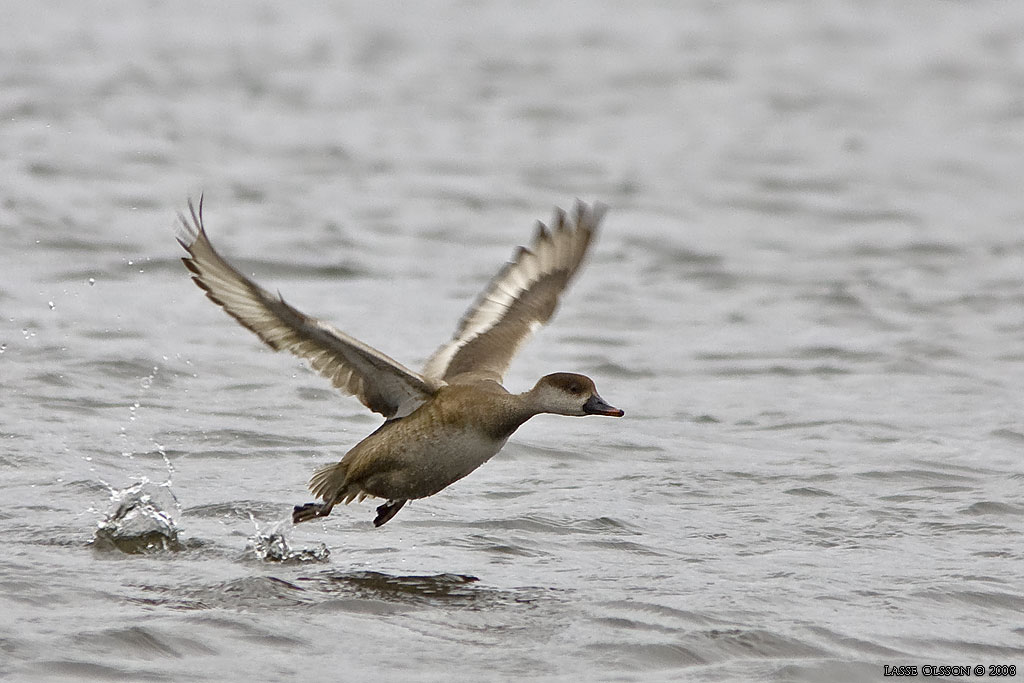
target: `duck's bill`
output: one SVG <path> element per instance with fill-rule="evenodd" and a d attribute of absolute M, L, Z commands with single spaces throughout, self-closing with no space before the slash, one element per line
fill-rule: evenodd
<path fill-rule="evenodd" d="M 616 408 L 608 404 L 600 397 L 596 393 L 587 400 L 583 407 L 584 413 L 589 414 L 610 416 L 617 417 L 622 417 L 625 413 L 620 409 Z"/>

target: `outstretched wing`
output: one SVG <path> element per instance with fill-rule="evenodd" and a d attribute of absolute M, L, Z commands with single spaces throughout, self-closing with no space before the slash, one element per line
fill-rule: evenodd
<path fill-rule="evenodd" d="M 461 376 L 466 380 L 491 379 L 500 382 L 514 355 L 539 327 L 550 319 L 556 309 L 559 297 L 579 267 L 607 209 L 601 204 L 589 206 L 577 200 L 572 217 L 556 208 L 551 229 L 539 221 L 531 248 L 520 247 L 513 258 L 493 279 L 462 318 L 452 339 L 438 349 L 428 361 L 423 371 L 425 377 L 451 383 Z"/>
<path fill-rule="evenodd" d="M 406 416 L 434 394 L 443 382 L 425 378 L 378 351 L 320 320 L 307 316 L 253 282 L 233 267 L 214 249 L 205 232 L 202 217 L 202 198 L 197 209 L 189 202 L 189 217 L 179 214 L 183 229 L 178 241 L 190 255 L 181 259 L 193 275 L 193 279 L 209 298 L 275 350 L 286 350 L 308 361 L 311 367 L 331 381 L 335 387 L 358 398 L 365 406 L 387 418 L 396 418 Z"/>

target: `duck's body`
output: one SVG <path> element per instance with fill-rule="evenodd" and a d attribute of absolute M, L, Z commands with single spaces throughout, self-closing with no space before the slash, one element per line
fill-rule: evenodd
<path fill-rule="evenodd" d="M 442 387 L 434 398 L 422 405 L 406 418 L 387 422 L 352 448 L 339 463 L 318 470 L 309 484 L 313 495 L 326 501 L 345 502 L 370 496 L 396 501 L 402 501 L 430 496 L 469 474 L 500 451 L 512 433 L 526 419 L 515 404 L 515 398 L 496 383 L 488 382 L 491 386 L 474 384 Z M 302 505 L 296 515 L 296 521 L 328 514 L 334 503 Z M 386 521 L 380 515 L 376 521 L 378 526 Z"/>
<path fill-rule="evenodd" d="M 191 222 L 182 216 L 185 233 L 180 241 L 192 257 L 183 260 L 207 296 L 275 349 L 286 349 L 309 360 L 312 366 L 387 420 L 354 447 L 339 462 L 316 471 L 309 488 L 322 502 L 295 507 L 294 523 L 328 515 L 335 504 L 372 497 L 386 498 L 374 522 L 378 527 L 393 517 L 408 500 L 431 496 L 465 476 L 496 454 L 520 425 L 538 413 L 621 416 L 623 412 L 603 402 L 589 377 L 561 372 L 543 377 L 530 391 L 512 395 L 499 382 L 516 349 L 554 312 L 558 296 L 578 268 L 603 211 L 578 204 L 574 230 L 565 225 L 565 215 L 558 211 L 553 232 L 541 224 L 532 251 L 521 248 L 515 260 L 500 271 L 461 322 L 454 338 L 435 352 L 421 375 L 317 319 L 304 315 L 251 282 L 220 257 L 206 238 L 200 211 L 191 210 Z"/>

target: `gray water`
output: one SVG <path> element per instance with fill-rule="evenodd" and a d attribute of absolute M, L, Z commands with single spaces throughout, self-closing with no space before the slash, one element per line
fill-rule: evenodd
<path fill-rule="evenodd" d="M 882 680 L 883 665 L 1024 664 L 1024 400 L 1024 4 L 916 1 L 543 3 L 286 3 L 121 2 L 12 3 L 0 6 L 0 388 L 0 679 L 174 681 L 273 680 Z M 202 191 L 213 242 L 264 286 L 415 368 L 447 337 L 470 300 L 552 206 L 599 199 L 612 209 L 590 260 L 553 321 L 514 362 L 505 384 L 520 391 L 551 370 L 586 372 L 625 419 L 539 417 L 525 425 L 496 459 L 437 496 L 412 503 L 385 527 L 374 530 L 369 502 L 293 529 L 286 521 L 316 466 L 335 460 L 379 422 L 292 357 L 273 353 L 201 296 L 180 263 L 173 216 Z M 160 532 L 132 545 L 110 537 L 141 525 Z"/>

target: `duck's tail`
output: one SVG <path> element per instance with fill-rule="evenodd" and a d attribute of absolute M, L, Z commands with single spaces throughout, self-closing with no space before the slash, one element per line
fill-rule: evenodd
<path fill-rule="evenodd" d="M 342 503 L 347 504 L 355 499 L 358 503 L 372 495 L 362 490 L 360 486 L 347 480 L 348 463 L 344 461 L 325 466 L 315 471 L 309 483 L 309 488 L 316 497 L 322 499 L 324 503 L 309 503 L 295 507 L 293 513 L 293 523 L 297 524 L 312 519 L 329 515 L 335 504 Z M 402 500 L 396 504 L 390 500 L 379 508 L 375 525 L 379 526 L 395 515 L 406 501 Z"/>
<path fill-rule="evenodd" d="M 345 482 L 348 467 L 346 463 L 339 462 L 330 465 L 324 466 L 316 470 L 309 482 L 308 487 L 314 496 L 328 502 L 333 501 Z"/>
<path fill-rule="evenodd" d="M 309 482 L 309 489 L 316 497 L 322 499 L 326 504 L 348 503 L 355 499 L 360 502 L 368 496 L 359 486 L 348 482 L 348 469 L 349 463 L 342 461 L 321 468 L 315 471 Z"/>

